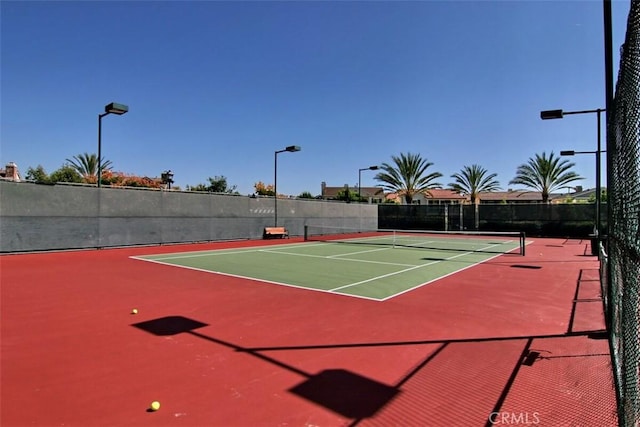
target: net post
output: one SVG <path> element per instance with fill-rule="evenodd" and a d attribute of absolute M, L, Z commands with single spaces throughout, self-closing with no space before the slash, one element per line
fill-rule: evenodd
<path fill-rule="evenodd" d="M 304 241 L 308 241 L 308 226 L 306 223 L 304 226 Z"/>
<path fill-rule="evenodd" d="M 520 234 L 520 251 L 522 256 L 525 256 L 526 240 L 526 235 L 524 231 L 521 231 Z"/>

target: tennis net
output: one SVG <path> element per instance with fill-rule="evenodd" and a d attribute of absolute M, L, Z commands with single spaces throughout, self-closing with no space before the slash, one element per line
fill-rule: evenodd
<path fill-rule="evenodd" d="M 426 249 L 444 251 L 473 252 L 504 253 L 514 252 L 517 248 L 520 255 L 525 255 L 526 236 L 524 232 L 494 232 L 406 230 L 384 229 L 366 230 L 340 227 L 305 225 L 304 234 L 305 241 L 317 241 L 348 244 L 383 245 L 398 248 Z"/>

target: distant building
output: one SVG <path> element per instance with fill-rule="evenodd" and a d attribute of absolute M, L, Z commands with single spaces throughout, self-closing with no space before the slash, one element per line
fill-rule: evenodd
<path fill-rule="evenodd" d="M 17 165 L 13 162 L 9 162 L 4 169 L 0 169 L 0 179 L 5 180 L 15 181 L 17 182 L 21 181 L 20 174 Z"/>
<path fill-rule="evenodd" d="M 506 191 L 484 192 L 479 194 L 478 198 L 480 204 L 502 204 L 506 203 L 510 204 L 531 203 L 542 203 L 542 193 L 537 191 L 508 190 Z"/>
<path fill-rule="evenodd" d="M 484 192 L 479 194 L 477 198 L 477 203 L 481 204 L 526 203 L 542 203 L 542 196 L 540 192 L 530 191 L 518 191 L 511 190 L 502 192 Z M 450 189 L 432 189 L 426 194 L 418 194 L 413 197 L 413 204 L 444 205 L 448 205 L 471 204 L 470 196 L 466 194 L 462 194 Z M 387 194 L 386 199 L 400 204 L 404 204 L 404 198 L 396 194 Z"/>
<path fill-rule="evenodd" d="M 348 184 L 338 187 L 330 187 L 326 185 L 326 182 L 321 182 L 321 192 L 320 197 L 324 200 L 336 199 L 338 194 L 346 189 L 348 189 L 350 193 L 358 194 L 359 190 L 357 186 L 349 186 Z M 361 197 L 369 199 L 374 203 L 381 203 L 385 197 L 382 189 L 378 187 L 360 187 L 360 193 Z"/>
<path fill-rule="evenodd" d="M 449 189 L 431 189 L 425 194 L 421 194 L 414 196 L 413 201 L 414 203 L 423 204 L 431 204 L 445 205 L 456 204 L 456 205 L 469 203 L 470 199 L 469 197 L 453 190 Z"/>
<path fill-rule="evenodd" d="M 596 188 L 588 189 L 583 189 L 581 185 L 576 187 L 567 187 L 571 190 L 575 190 L 572 192 L 570 191 L 564 194 L 554 194 L 550 199 L 552 204 L 571 203 L 594 203 L 596 198 Z M 606 187 L 601 190 L 606 190 Z"/>
<path fill-rule="evenodd" d="M 542 194 L 538 191 L 516 190 L 509 189 L 505 191 L 483 192 L 478 194 L 477 204 L 521 204 L 542 203 Z M 420 205 L 450 205 L 471 204 L 470 196 L 451 189 L 431 189 L 427 193 L 414 195 L 412 203 Z M 549 195 L 549 203 L 565 203 L 569 200 L 576 202 L 586 202 L 595 199 L 595 190 L 591 189 L 584 190 L 580 186 L 569 188 L 576 191 L 565 194 L 553 193 Z M 361 187 L 360 192 L 362 197 L 368 198 L 375 203 L 385 202 L 390 203 L 405 204 L 405 200 L 402 195 L 395 193 L 384 193 L 380 187 Z M 328 187 L 325 182 L 321 182 L 321 198 L 325 200 L 336 199 L 338 194 L 348 188 L 351 193 L 358 194 L 358 187 L 346 184 L 338 187 Z"/>

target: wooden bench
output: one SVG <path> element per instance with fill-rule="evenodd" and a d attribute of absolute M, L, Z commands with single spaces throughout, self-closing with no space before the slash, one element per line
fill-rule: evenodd
<path fill-rule="evenodd" d="M 264 228 L 263 237 L 264 239 L 273 238 L 278 238 L 276 237 L 282 238 L 289 237 L 288 230 L 284 227 L 266 227 Z"/>

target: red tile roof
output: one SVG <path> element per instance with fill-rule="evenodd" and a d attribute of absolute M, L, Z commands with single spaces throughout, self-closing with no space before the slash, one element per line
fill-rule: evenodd
<path fill-rule="evenodd" d="M 431 189 L 428 193 L 424 194 L 426 199 L 451 200 L 467 200 L 468 197 L 457 192 L 453 190 L 447 189 Z"/>
<path fill-rule="evenodd" d="M 541 201 L 542 197 L 540 192 L 532 191 L 497 191 L 495 192 L 486 192 L 480 193 L 478 198 L 482 201 Z"/>

